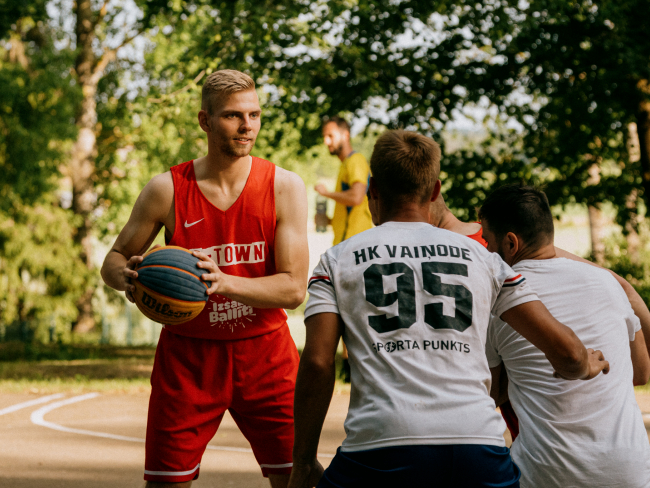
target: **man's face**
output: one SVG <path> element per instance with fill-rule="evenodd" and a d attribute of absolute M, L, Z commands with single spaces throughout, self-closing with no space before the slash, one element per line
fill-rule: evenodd
<path fill-rule="evenodd" d="M 503 260 L 507 262 L 502 246 L 503 243 L 499 241 L 495 235 L 490 229 L 487 221 L 483 220 L 481 223 L 482 227 L 482 234 L 488 245 L 487 247 L 488 251 L 497 253 Z"/>
<path fill-rule="evenodd" d="M 335 122 L 328 122 L 323 128 L 323 133 L 324 141 L 331 155 L 339 155 L 343 149 L 343 144 L 345 140 L 346 131 L 342 131 Z"/>
<path fill-rule="evenodd" d="M 234 93 L 220 102 L 210 118 L 211 137 L 224 154 L 234 157 L 243 157 L 248 155 L 253 147 L 261 126 L 261 110 L 256 90 L 247 90 Z"/>

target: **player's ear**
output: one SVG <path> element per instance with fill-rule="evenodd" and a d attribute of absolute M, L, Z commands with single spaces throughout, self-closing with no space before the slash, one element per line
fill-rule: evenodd
<path fill-rule="evenodd" d="M 376 200 L 378 199 L 378 194 L 375 181 L 372 175 L 369 179 L 368 195 L 369 199 Z"/>
<path fill-rule="evenodd" d="M 504 243 L 503 250 L 505 254 L 509 257 L 514 257 L 518 252 L 521 248 L 521 243 L 518 238 L 516 234 L 512 232 L 508 232 L 504 237 Z"/>
<path fill-rule="evenodd" d="M 433 202 L 439 197 L 441 190 L 441 183 L 439 179 L 435 182 L 434 188 L 431 197 L 430 201 Z"/>
<path fill-rule="evenodd" d="M 203 131 L 207 133 L 211 131 L 211 128 L 209 122 L 209 117 L 210 119 L 208 112 L 205 110 L 200 110 L 198 114 L 198 118 L 200 126 Z"/>

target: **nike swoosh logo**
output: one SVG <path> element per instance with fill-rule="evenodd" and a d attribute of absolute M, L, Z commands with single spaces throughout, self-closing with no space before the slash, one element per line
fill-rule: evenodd
<path fill-rule="evenodd" d="M 203 218 L 199 220 L 190 224 L 187 223 L 187 220 L 184 225 L 186 229 L 204 220 L 204 218 Z"/>

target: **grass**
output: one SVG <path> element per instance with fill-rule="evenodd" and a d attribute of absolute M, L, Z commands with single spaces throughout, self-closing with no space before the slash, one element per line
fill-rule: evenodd
<path fill-rule="evenodd" d="M 128 347 L 85 343 L 77 344 L 62 343 L 44 344 L 15 341 L 0 342 L 0 362 L 31 361 L 56 360 L 75 360 L 121 358 L 153 358 L 155 354 L 155 347 L 150 346 Z"/>
<path fill-rule="evenodd" d="M 0 394 L 13 393 L 31 393 L 38 394 L 63 393 L 77 394 L 95 391 L 106 393 L 127 394 L 149 392 L 151 386 L 149 381 L 153 365 L 154 348 L 130 348 L 104 347 L 93 351 L 91 355 L 102 355 L 106 357 L 64 360 L 52 360 L 30 361 L 24 360 L 0 361 Z M 350 386 L 338 379 L 338 374 L 334 390 L 335 394 L 349 394 Z M 340 358 L 337 358 L 337 369 L 340 369 Z M 73 355 L 81 355 L 78 350 Z"/>
<path fill-rule="evenodd" d="M 153 364 L 153 358 L 133 357 L 129 358 L 95 359 L 60 361 L 24 361 L 0 362 L 0 393 L 19 393 L 23 392 L 40 393 L 52 393 L 65 392 L 76 393 L 94 391 L 121 393 L 128 393 L 145 392 L 150 390 L 149 380 Z"/>

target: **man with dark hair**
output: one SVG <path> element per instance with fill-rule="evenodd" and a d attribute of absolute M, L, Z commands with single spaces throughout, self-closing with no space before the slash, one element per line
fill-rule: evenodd
<path fill-rule="evenodd" d="M 497 256 L 464 236 L 430 226 L 430 202 L 438 198 L 440 149 L 434 141 L 411 131 L 387 131 L 377 140 L 371 160 L 370 192 L 379 226 L 349 239 L 324 253 L 309 282 L 310 297 L 305 311 L 307 335 L 299 369 L 295 398 L 295 440 L 290 488 L 323 487 L 395 486 L 452 488 L 518 487 L 519 471 L 512 462 L 502 436 L 505 426 L 486 387 L 491 381 L 484 348 L 490 313 L 502 317 L 544 351 L 559 377 L 588 380 L 609 368 L 599 351 L 588 352 L 572 331 L 553 318 L 524 281 Z M 350 406 L 345 424 L 347 437 L 325 473 L 315 457 L 320 434 L 333 391 L 335 349 L 342 334 L 348 345 L 352 375 Z"/>
<path fill-rule="evenodd" d="M 335 116 L 325 120 L 323 127 L 323 136 L 330 153 L 340 158 L 341 164 L 335 190 L 331 192 L 322 184 L 315 185 L 315 189 L 319 194 L 336 201 L 333 219 L 328 219 L 327 223 L 332 225 L 334 233 L 333 246 L 348 238 L 372 227 L 372 221 L 368 206 L 366 194 L 370 171 L 366 158 L 352 148 L 350 137 L 350 126 L 343 118 Z"/>
<path fill-rule="evenodd" d="M 504 363 L 509 379 L 508 395 L 519 420 L 520 434 L 512 445 L 512 457 L 522 471 L 521 486 L 550 488 L 571 487 L 612 487 L 641 488 L 650 486 L 650 448 L 641 413 L 635 400 L 633 384 L 646 384 L 650 375 L 650 363 L 641 326 L 620 286 L 606 270 L 575 261 L 557 257 L 554 242 L 553 220 L 546 194 L 533 187 L 513 185 L 497 189 L 487 198 L 479 213 L 489 250 L 498 253 L 522 278 L 527 280 L 553 316 L 572 329 L 587 347 L 601 349 L 613 366 L 611 373 L 588 382 L 575 383 L 553 378 L 553 372 L 542 352 L 500 317 L 493 318 L 488 331 L 486 350 L 493 378 L 491 395 L 497 400 L 503 397 L 498 379 Z"/>
<path fill-rule="evenodd" d="M 346 239 L 372 227 L 372 219 L 368 206 L 368 200 L 366 194 L 370 171 L 366 158 L 352 148 L 350 138 L 350 126 L 346 120 L 338 116 L 334 116 L 325 119 L 322 127 L 324 140 L 331 154 L 336 156 L 341 160 L 341 164 L 336 184 L 335 191 L 331 192 L 322 184 L 316 184 L 315 189 L 319 194 L 336 202 L 333 218 L 329 219 L 326 215 L 316 215 L 316 226 L 325 226 L 331 225 L 334 232 L 333 246 Z M 346 383 L 350 383 L 350 372 L 347 348 L 343 342 L 343 366 L 341 371 L 343 379 Z M 318 221 L 323 218 L 325 222 Z"/>

